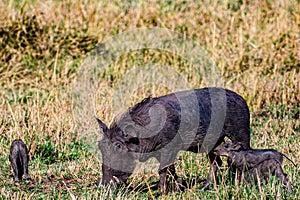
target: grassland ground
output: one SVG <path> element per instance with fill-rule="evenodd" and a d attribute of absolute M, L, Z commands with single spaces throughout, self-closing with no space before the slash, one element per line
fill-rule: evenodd
<path fill-rule="evenodd" d="M 300 122 L 299 118 L 300 108 L 300 2 L 296 0 L 267 1 L 202 1 L 198 3 L 191 1 L 131 1 L 127 3 L 118 1 L 55 1 L 5 0 L 0 2 L 0 92 L 0 188 L 1 198 L 18 199 L 69 199 L 74 197 L 81 199 L 145 199 L 149 198 L 170 199 L 299 199 L 300 189 Z M 160 195 L 154 186 L 159 177 L 155 171 L 137 174 L 130 178 L 130 188 L 125 188 L 123 192 L 113 192 L 97 187 L 96 183 L 102 175 L 99 157 L 93 154 L 81 139 L 81 134 L 74 119 L 73 104 L 73 87 L 78 77 L 80 66 L 98 44 L 122 33 L 142 27 L 158 27 L 177 32 L 194 40 L 205 49 L 219 71 L 224 87 L 235 91 L 245 98 L 251 110 L 251 144 L 253 148 L 273 148 L 289 156 L 299 167 L 295 167 L 286 160 L 283 167 L 293 185 L 293 194 L 288 194 L 277 179 L 273 177 L 268 185 L 231 185 L 225 180 L 208 191 L 200 191 L 201 183 L 207 176 L 209 165 L 205 156 L 184 152 L 180 153 L 180 158 L 176 162 L 176 168 L 179 176 L 185 180 L 190 187 L 183 192 L 171 192 L 165 195 Z M 179 55 L 155 49 L 142 49 L 126 53 L 116 58 L 101 77 L 96 94 L 95 113 L 108 124 L 114 116 L 113 109 L 114 103 L 112 97 L 120 80 L 135 66 L 142 66 L 152 63 L 168 67 L 179 74 L 189 83 L 190 88 L 200 88 L 208 86 L 198 70 Z M 8 158 L 10 142 L 19 137 L 29 146 L 30 161 L 29 168 L 33 181 L 14 184 L 12 172 Z M 133 105 L 149 95 L 158 96 L 171 92 L 167 87 L 148 83 L 127 94 L 130 101 L 128 107 Z M 221 175 L 226 176 L 226 167 Z"/>

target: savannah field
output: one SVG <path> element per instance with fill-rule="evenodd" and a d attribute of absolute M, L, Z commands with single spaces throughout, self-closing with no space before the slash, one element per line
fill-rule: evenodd
<path fill-rule="evenodd" d="M 300 0 L 272 0 L 250 1 L 235 0 L 213 1 L 205 0 L 197 3 L 193 1 L 77 1 L 1 0 L 0 5 L 0 187 L 0 199 L 239 199 L 300 199 L 300 122 L 299 117 L 300 107 Z M 297 167 L 293 166 L 288 160 L 284 160 L 283 167 L 293 185 L 293 193 L 289 195 L 277 178 L 273 177 L 268 184 L 248 185 L 231 185 L 226 177 L 207 191 L 200 191 L 201 186 L 208 173 L 209 164 L 205 155 L 182 152 L 175 164 L 178 175 L 187 182 L 188 188 L 182 192 L 173 191 L 161 196 L 155 186 L 159 174 L 154 170 L 144 173 L 134 174 L 128 181 L 131 186 L 117 193 L 97 186 L 96 182 L 101 178 L 101 158 L 91 150 L 91 146 L 83 139 L 81 130 L 76 120 L 74 93 L 77 89 L 82 65 L 99 44 L 119 35 L 136 29 L 145 27 L 150 28 L 159 27 L 179 34 L 194 41 L 206 51 L 208 57 L 213 60 L 222 86 L 232 90 L 244 97 L 249 106 L 251 114 L 251 147 L 256 148 L 273 148 L 287 155 L 296 163 Z M 90 106 L 94 114 L 109 125 L 116 114 L 114 99 L 118 86 L 124 84 L 129 91 L 118 95 L 128 100 L 125 108 L 133 105 L 149 95 L 154 96 L 164 95 L 172 91 L 169 84 L 158 84 L 154 70 L 147 71 L 155 80 L 133 87 L 126 80 L 138 79 L 138 83 L 143 82 L 143 76 L 136 76 L 132 71 L 133 66 L 146 66 L 151 65 L 164 66 L 180 75 L 188 84 L 189 88 L 199 88 L 210 86 L 200 70 L 177 52 L 143 48 L 124 53 L 113 59 L 100 74 L 94 92 L 95 101 Z M 29 169 L 32 181 L 25 181 L 15 184 L 8 156 L 11 142 L 19 137 L 28 145 L 30 158 Z M 219 176 L 227 177 L 226 164 Z M 93 132 L 97 137 L 102 135 Z"/>

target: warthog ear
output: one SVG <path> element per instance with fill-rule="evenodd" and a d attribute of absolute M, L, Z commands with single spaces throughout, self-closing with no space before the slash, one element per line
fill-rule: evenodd
<path fill-rule="evenodd" d="M 99 125 L 100 129 L 102 129 L 104 135 L 105 133 L 106 135 L 108 128 L 105 123 L 103 123 L 100 119 L 96 118 L 97 121 Z"/>

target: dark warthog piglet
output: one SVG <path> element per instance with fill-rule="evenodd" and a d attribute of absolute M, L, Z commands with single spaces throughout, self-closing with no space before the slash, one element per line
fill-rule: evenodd
<path fill-rule="evenodd" d="M 242 179 L 247 183 L 253 182 L 257 183 L 259 179 L 263 180 L 267 182 L 270 176 L 270 174 L 275 175 L 283 182 L 289 192 L 293 192 L 292 191 L 291 185 L 288 179 L 281 166 L 283 161 L 283 157 L 285 157 L 289 160 L 295 165 L 290 159 L 283 154 L 275 150 L 271 149 L 249 149 L 245 150 L 242 144 L 236 143 L 227 142 L 222 144 L 215 148 L 215 153 L 220 156 L 224 156 L 230 158 L 233 166 L 237 169 L 238 173 L 238 180 L 240 183 Z"/>
<path fill-rule="evenodd" d="M 29 174 L 28 171 L 28 150 L 25 144 L 22 140 L 14 140 L 11 145 L 10 150 L 10 154 L 9 159 L 11 163 L 13 169 L 14 175 L 14 181 L 17 182 L 21 181 L 22 179 L 23 174 L 25 174 L 25 178 L 26 180 L 30 180 L 31 179 Z"/>
<path fill-rule="evenodd" d="M 224 141 L 224 137 L 228 137 L 232 142 L 240 142 L 246 150 L 250 148 L 250 133 L 249 122 L 250 118 L 248 106 L 243 98 L 234 92 L 223 88 L 202 88 L 204 89 L 182 91 L 155 98 L 147 98 L 129 109 L 108 127 L 102 121 L 97 119 L 99 125 L 103 132 L 103 138 L 99 143 L 99 147 L 103 157 L 102 168 L 103 175 L 102 184 L 105 185 L 111 182 L 125 182 L 132 173 L 136 165 L 136 160 L 143 162 L 151 157 L 155 157 L 160 163 L 159 170 L 160 179 L 159 186 L 162 192 L 166 191 L 167 182 L 171 178 L 177 179 L 175 171 L 174 163 L 177 153 L 181 150 L 191 151 L 196 153 L 200 152 L 208 153 L 209 161 L 213 163 L 208 177 L 208 181 L 204 184 L 203 189 L 207 188 L 213 180 L 218 168 L 216 164 L 221 165 L 221 160 L 219 156 L 216 156 L 212 150 Z"/>

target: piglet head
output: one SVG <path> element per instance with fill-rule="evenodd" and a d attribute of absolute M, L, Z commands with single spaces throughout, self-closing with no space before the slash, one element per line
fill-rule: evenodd
<path fill-rule="evenodd" d="M 244 150 L 242 143 L 238 142 L 238 143 L 227 142 L 225 143 L 224 143 L 216 147 L 214 150 L 215 153 L 220 156 L 224 156 L 229 157 L 231 152 L 237 152 L 243 150 Z"/>

